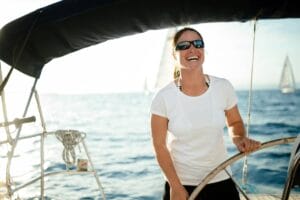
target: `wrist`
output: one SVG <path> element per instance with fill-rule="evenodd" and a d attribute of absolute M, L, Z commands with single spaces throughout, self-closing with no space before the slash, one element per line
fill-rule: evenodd
<path fill-rule="evenodd" d="M 181 183 L 177 181 L 175 182 L 169 182 L 170 188 L 174 189 L 183 187 Z"/>
<path fill-rule="evenodd" d="M 233 139 L 237 139 L 246 138 L 246 135 L 242 134 L 244 135 L 232 135 L 231 138 Z"/>
<path fill-rule="evenodd" d="M 237 145 L 239 144 L 245 140 L 246 136 L 241 135 L 237 135 L 232 137 L 232 142 Z"/>

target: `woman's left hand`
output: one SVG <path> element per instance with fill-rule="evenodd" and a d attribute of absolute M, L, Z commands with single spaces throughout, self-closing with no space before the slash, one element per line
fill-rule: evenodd
<path fill-rule="evenodd" d="M 239 136 L 237 136 L 232 138 L 233 142 L 237 147 L 240 152 L 252 152 L 258 149 L 261 145 L 262 144 L 258 141 L 251 139 L 247 137 Z"/>

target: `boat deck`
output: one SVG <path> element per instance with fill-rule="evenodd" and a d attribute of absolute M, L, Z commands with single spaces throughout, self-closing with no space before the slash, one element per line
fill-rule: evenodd
<path fill-rule="evenodd" d="M 281 195 L 276 195 L 260 194 L 250 194 L 248 195 L 251 200 L 279 200 L 281 199 Z M 300 194 L 291 194 L 289 198 L 289 200 L 300 200 Z M 241 195 L 241 200 L 245 200 L 246 199 L 242 196 Z"/>

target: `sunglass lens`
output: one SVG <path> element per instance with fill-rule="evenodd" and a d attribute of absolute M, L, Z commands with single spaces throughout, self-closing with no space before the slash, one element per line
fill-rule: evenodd
<path fill-rule="evenodd" d="M 198 39 L 200 40 L 188 41 L 184 41 L 177 44 L 175 50 L 185 50 L 190 48 L 190 47 L 192 43 L 195 48 L 204 48 L 204 44 L 203 40 Z"/>
<path fill-rule="evenodd" d="M 194 47 L 197 48 L 204 48 L 204 44 L 203 40 L 194 40 L 193 43 Z"/>
<path fill-rule="evenodd" d="M 191 44 L 189 43 L 191 42 L 185 41 L 183 42 L 181 42 L 176 45 L 176 50 L 185 50 L 189 48 Z"/>

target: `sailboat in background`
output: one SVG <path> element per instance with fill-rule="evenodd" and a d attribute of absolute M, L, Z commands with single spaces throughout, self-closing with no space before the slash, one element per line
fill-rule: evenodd
<path fill-rule="evenodd" d="M 155 88 L 157 89 L 162 87 L 164 86 L 172 80 L 173 76 L 172 77 L 174 68 L 175 67 L 169 66 L 172 62 L 173 64 L 172 51 L 172 46 L 171 48 L 172 43 L 172 39 L 177 30 L 177 29 L 175 26 L 174 28 L 170 28 L 167 33 L 165 43 L 163 48 L 163 52 L 160 61 L 160 63 L 158 71 L 156 78 Z"/>
<path fill-rule="evenodd" d="M 149 95 L 150 91 L 149 87 L 148 86 L 148 81 L 147 76 L 144 81 L 144 86 L 143 90 L 145 95 Z"/>
<path fill-rule="evenodd" d="M 291 93 L 295 92 L 296 88 L 295 80 L 291 64 L 288 56 L 286 56 L 284 63 L 283 69 L 282 70 L 280 82 L 279 87 L 282 93 Z"/>

